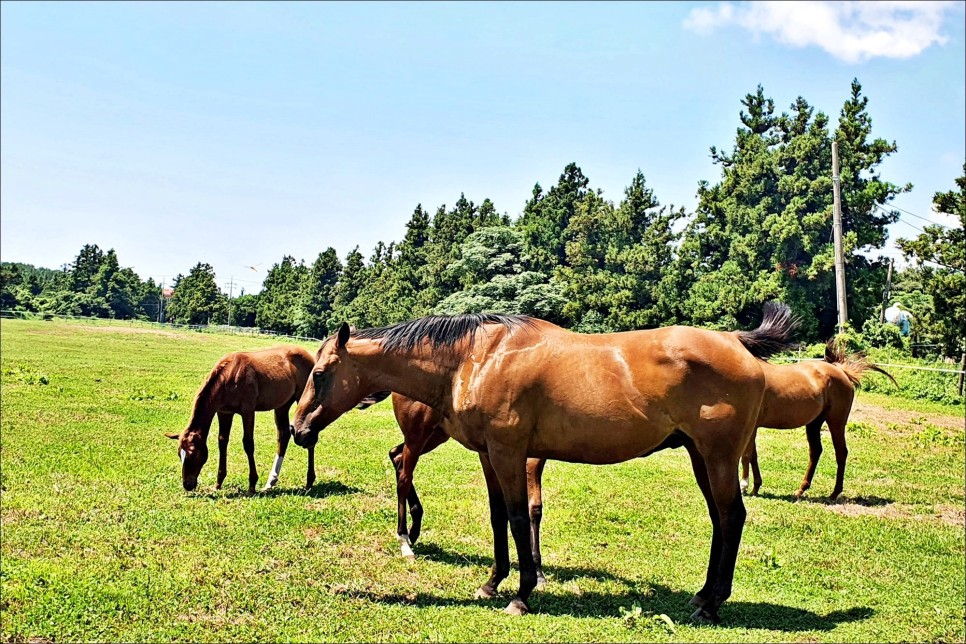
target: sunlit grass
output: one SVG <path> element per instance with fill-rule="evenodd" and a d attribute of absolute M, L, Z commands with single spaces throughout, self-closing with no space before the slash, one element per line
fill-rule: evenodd
<path fill-rule="evenodd" d="M 682 449 L 613 467 L 550 463 L 545 474 L 544 560 L 550 584 L 532 596 L 533 615 L 516 619 L 500 612 L 519 580 L 514 572 L 498 600 L 473 600 L 473 592 L 485 579 L 493 555 L 485 492 L 476 456 L 451 442 L 422 459 L 415 478 L 427 511 L 415 563 L 396 555 L 394 480 L 386 452 L 401 439 L 388 403 L 348 414 L 323 434 L 317 448 L 318 483 L 307 496 L 300 489 L 306 461 L 304 451 L 292 446 L 277 490 L 249 498 L 240 426 L 233 433 L 225 490 L 214 492 L 215 459 L 204 468 L 198 492 L 187 495 L 181 488 L 176 448 L 162 433 L 184 428 L 195 391 L 217 358 L 227 351 L 275 345 L 270 340 L 189 333 L 165 334 L 63 323 L 2 321 L 2 395 L 0 449 L 2 625 L 3 640 L 255 640 L 776 641 L 964 640 L 963 432 L 925 420 L 904 424 L 854 418 L 843 503 L 824 502 L 834 480 L 834 459 L 829 441 L 808 500 L 792 501 L 807 462 L 804 432 L 763 430 L 758 435 L 764 496 L 745 500 L 749 513 L 736 573 L 734 597 L 721 609 L 722 627 L 689 626 L 687 601 L 704 580 L 711 526 Z M 256 461 L 264 484 L 276 447 L 271 414 L 259 414 L 256 427 Z M 941 407 L 918 408 L 902 400 L 898 407 L 927 415 L 948 411 Z"/>

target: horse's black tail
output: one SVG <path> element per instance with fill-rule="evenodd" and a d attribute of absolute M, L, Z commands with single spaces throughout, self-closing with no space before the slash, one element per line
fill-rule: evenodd
<path fill-rule="evenodd" d="M 365 397 L 356 407 L 356 409 L 365 409 L 387 398 L 392 392 L 390 391 L 380 391 Z"/>
<path fill-rule="evenodd" d="M 827 363 L 838 365 L 846 374 L 855 389 L 861 385 L 862 374 L 866 371 L 873 371 L 884 375 L 892 381 L 898 389 L 898 383 L 892 375 L 868 359 L 864 352 L 858 352 L 850 355 L 846 353 L 845 343 L 834 337 L 827 342 L 824 359 Z"/>
<path fill-rule="evenodd" d="M 799 321 L 788 306 L 783 303 L 775 301 L 770 301 L 765 304 L 763 319 L 758 328 L 750 331 L 737 331 L 736 335 L 744 347 L 756 357 L 764 360 L 779 352 L 789 349 L 793 344 L 791 340 L 791 334 L 798 327 Z"/>

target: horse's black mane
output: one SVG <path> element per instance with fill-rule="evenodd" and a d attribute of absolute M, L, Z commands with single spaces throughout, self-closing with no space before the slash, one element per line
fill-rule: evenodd
<path fill-rule="evenodd" d="M 452 347 L 461 340 L 468 337 L 472 346 L 474 335 L 479 328 L 487 324 L 499 324 L 508 329 L 531 326 L 535 320 L 529 316 L 489 313 L 454 315 L 432 315 L 384 327 L 364 329 L 353 333 L 354 337 L 365 339 L 381 339 L 383 349 L 387 351 L 412 350 L 428 339 L 434 349 Z"/>

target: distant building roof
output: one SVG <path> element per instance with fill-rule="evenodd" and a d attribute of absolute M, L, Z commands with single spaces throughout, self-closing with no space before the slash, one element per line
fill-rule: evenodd
<path fill-rule="evenodd" d="M 169 299 L 173 296 L 174 292 L 174 289 L 170 287 L 166 287 L 162 289 L 162 295 L 165 299 Z"/>

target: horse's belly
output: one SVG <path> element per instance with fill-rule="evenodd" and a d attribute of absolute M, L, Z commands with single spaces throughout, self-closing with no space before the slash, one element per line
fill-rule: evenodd
<path fill-rule="evenodd" d="M 538 430 L 531 441 L 527 456 L 580 463 L 595 464 L 610 464 L 623 462 L 646 454 L 657 448 L 673 431 L 672 427 L 660 427 L 646 424 L 606 425 L 599 424 L 577 427 L 557 427 L 552 430 L 542 431 Z"/>

